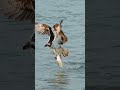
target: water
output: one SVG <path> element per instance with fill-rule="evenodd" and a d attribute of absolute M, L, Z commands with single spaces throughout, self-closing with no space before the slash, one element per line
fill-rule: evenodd
<path fill-rule="evenodd" d="M 0 27 L 1 25 L 0 34 L 0 42 L 1 40 L 0 48 L 0 62 L 1 60 L 0 67 L 0 72 L 1 70 L 0 79 L 0 89 L 3 90 L 12 88 L 12 90 L 24 90 L 24 88 L 28 88 L 26 89 L 29 90 L 32 88 L 29 86 L 34 85 L 34 80 L 32 81 L 34 74 L 33 69 L 34 71 L 34 53 L 36 53 L 32 50 L 29 50 L 23 51 L 22 46 L 30 39 L 30 35 L 33 33 L 31 29 L 32 28 L 31 23 L 27 22 L 16 22 L 13 20 L 11 20 L 7 19 L 7 17 L 0 15 Z M 22 25 L 23 27 L 20 26 Z"/>
<path fill-rule="evenodd" d="M 57 23 L 62 19 L 64 19 L 63 24 L 63 30 L 67 36 L 69 40 L 64 46 L 64 47 L 69 49 L 70 53 L 68 57 L 63 58 L 63 63 L 64 65 L 62 69 L 61 69 L 57 66 L 55 62 L 54 57 L 49 49 L 50 48 L 45 48 L 44 46 L 47 42 L 48 41 L 48 37 L 46 36 L 42 36 L 36 33 L 36 39 L 35 61 L 35 86 L 36 90 L 84 90 L 85 88 L 85 1 L 83 0 L 47 0 L 49 1 L 41 0 L 36 0 L 35 5 L 36 3 L 35 16 L 36 14 L 35 18 L 36 22 L 50 24 L 48 25 L 52 26 Z"/>

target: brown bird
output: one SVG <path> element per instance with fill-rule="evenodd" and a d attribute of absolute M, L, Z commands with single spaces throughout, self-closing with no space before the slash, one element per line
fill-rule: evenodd
<path fill-rule="evenodd" d="M 61 58 L 62 58 L 63 55 L 64 57 L 68 56 L 69 51 L 61 46 L 68 41 L 67 37 L 66 36 L 63 32 L 62 30 L 62 26 L 61 25 L 63 20 L 59 23 L 61 24 L 55 24 L 53 27 L 54 30 L 52 30 L 52 28 L 46 24 L 41 24 L 37 23 L 39 24 L 35 24 L 35 31 L 39 33 L 38 34 L 44 35 L 48 35 L 49 37 L 48 43 L 44 46 L 47 47 L 47 46 L 51 48 L 52 49 L 55 56 L 56 62 L 60 68 L 61 67 L 63 66 Z"/>
<path fill-rule="evenodd" d="M 33 22 L 34 24 L 35 14 L 35 1 L 33 0 L 9 0 L 8 3 L 8 7 L 5 13 L 6 16 L 7 14 L 8 18 L 20 21 L 27 20 L 29 20 Z"/>
<path fill-rule="evenodd" d="M 19 21 L 30 20 L 34 25 L 35 21 L 35 1 L 33 0 L 9 0 L 8 3 L 8 7 L 5 13 L 6 17 L 7 15 L 9 19 L 13 19 Z M 29 42 L 28 42 L 23 46 L 23 50 L 25 50 L 29 48 L 31 48 L 35 49 L 35 44 L 34 46 L 35 40 L 35 32 L 34 34 Z"/>

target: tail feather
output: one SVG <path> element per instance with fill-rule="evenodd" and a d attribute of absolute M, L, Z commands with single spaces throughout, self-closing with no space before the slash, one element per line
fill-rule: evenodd
<path fill-rule="evenodd" d="M 68 56 L 69 52 L 68 49 L 62 48 L 63 47 L 56 49 L 55 48 L 54 54 L 57 55 L 64 56 L 64 57 Z"/>

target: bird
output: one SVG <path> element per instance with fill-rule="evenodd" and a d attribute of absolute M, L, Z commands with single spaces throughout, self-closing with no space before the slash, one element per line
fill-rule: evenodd
<path fill-rule="evenodd" d="M 68 56 L 69 52 L 67 48 L 66 50 L 63 46 L 68 40 L 67 36 L 66 36 L 62 30 L 62 24 L 63 20 L 61 20 L 60 23 L 58 23 L 54 25 L 53 25 L 52 29 L 49 25 L 45 24 L 43 24 L 39 23 L 35 24 L 35 31 L 39 34 L 44 35 L 48 35 L 49 36 L 49 40 L 48 41 L 46 45 L 45 43 L 45 47 L 50 47 L 48 48 L 52 49 L 54 56 L 55 54 L 55 59 L 57 64 L 59 67 L 63 67 L 62 58 L 63 57 L 64 57 Z"/>
<path fill-rule="evenodd" d="M 8 17 L 10 19 L 12 19 L 16 21 L 25 21 L 29 20 L 30 22 L 34 24 L 35 22 L 35 0 L 8 0 L 8 8 L 5 10 L 4 15 Z M 30 41 L 26 42 L 24 46 L 23 45 L 23 50 L 29 49 L 30 48 L 35 49 L 35 44 L 34 46 L 35 42 L 35 34 L 33 29 L 33 33 L 34 33 L 31 38 Z"/>
<path fill-rule="evenodd" d="M 20 21 L 29 20 L 33 22 L 34 24 L 35 14 L 35 1 L 33 0 L 8 0 L 8 7 L 5 13 L 4 14 L 4 15 L 8 16 L 9 19 L 12 19 Z"/>

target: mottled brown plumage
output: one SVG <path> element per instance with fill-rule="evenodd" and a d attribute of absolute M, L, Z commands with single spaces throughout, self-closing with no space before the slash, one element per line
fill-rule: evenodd
<path fill-rule="evenodd" d="M 64 42 L 62 43 L 66 43 L 68 40 L 68 39 L 62 30 L 61 24 L 56 24 L 52 27 L 54 28 L 54 32 L 55 30 L 61 38 L 61 40 Z"/>
<path fill-rule="evenodd" d="M 39 34 L 46 35 L 50 36 L 50 38 L 48 42 L 45 46 L 45 47 L 48 46 L 50 47 L 52 44 L 53 39 L 54 41 L 54 35 L 52 31 L 51 27 L 46 24 L 35 24 L 35 32 L 36 30 Z"/>
<path fill-rule="evenodd" d="M 52 49 L 53 53 L 55 56 L 56 63 L 57 63 L 59 67 L 62 67 L 63 66 L 62 61 L 62 56 L 65 57 L 67 57 L 69 53 L 68 49 L 63 48 L 62 45 L 68 41 L 68 40 L 66 36 L 62 30 L 61 27 L 62 29 L 62 25 L 61 25 L 63 20 L 61 20 L 60 24 L 55 24 L 53 27 L 54 31 L 52 31 L 51 27 L 46 24 L 35 24 L 35 31 L 36 31 L 40 34 L 45 35 L 49 35 L 50 37 L 49 41 L 48 42 L 45 46 L 46 47 L 47 46 L 51 47 L 49 48 Z"/>
<path fill-rule="evenodd" d="M 6 16 L 8 16 L 9 19 L 14 19 L 16 21 L 22 21 L 27 20 L 31 21 L 34 25 L 35 21 L 35 1 L 33 0 L 9 0 L 8 2 L 8 6 L 7 10 L 4 10 L 7 12 L 4 12 Z M 26 43 L 23 47 L 23 51 L 24 50 L 31 48 L 35 49 L 35 44 L 34 46 L 35 38 L 35 34 L 34 34 L 30 41 Z"/>
<path fill-rule="evenodd" d="M 9 0 L 8 3 L 9 4 L 5 14 L 6 16 L 7 14 L 8 18 L 21 21 L 26 20 L 32 20 L 30 21 L 34 22 L 35 16 L 35 1 L 33 0 Z"/>
<path fill-rule="evenodd" d="M 46 24 L 35 24 L 35 31 L 36 31 L 41 34 L 43 35 L 47 35 L 46 34 L 50 36 L 50 30 L 48 25 Z"/>
<path fill-rule="evenodd" d="M 59 32 L 60 37 L 61 35 L 61 41 L 62 39 L 63 43 L 65 43 L 69 40 L 68 39 L 65 34 L 64 34 L 62 30 Z"/>

